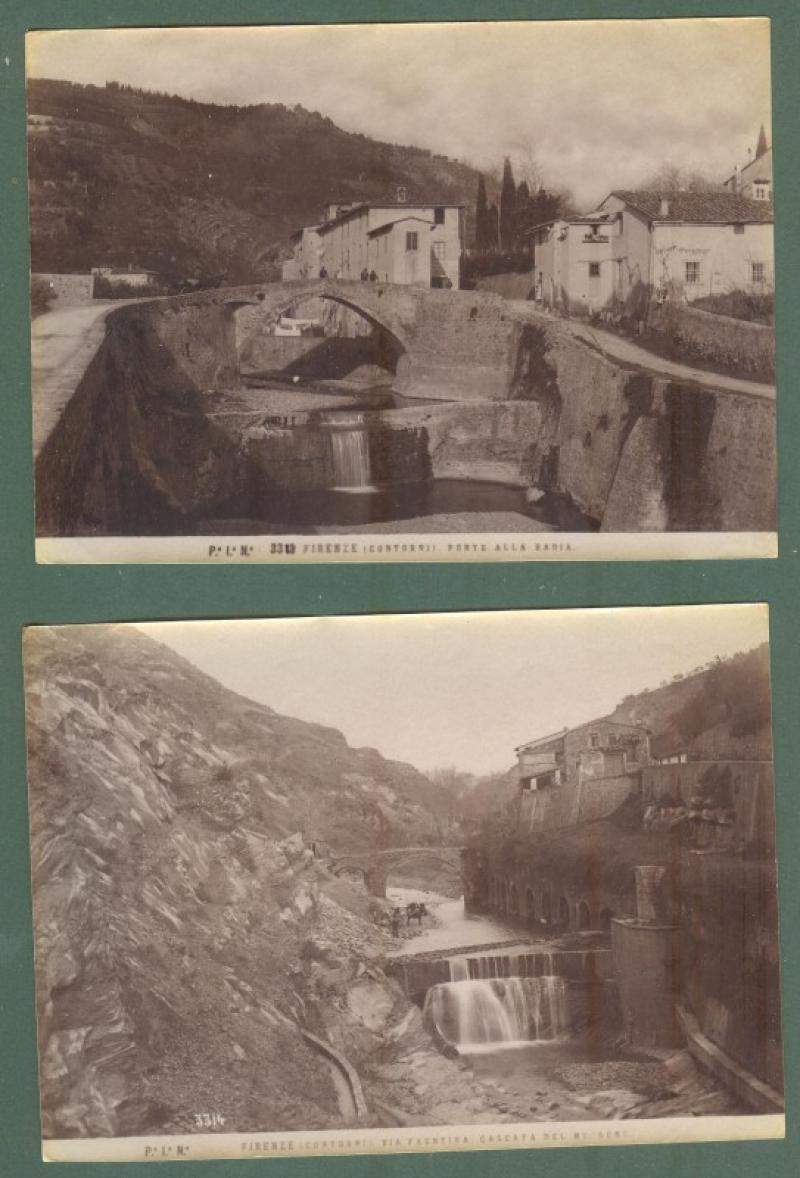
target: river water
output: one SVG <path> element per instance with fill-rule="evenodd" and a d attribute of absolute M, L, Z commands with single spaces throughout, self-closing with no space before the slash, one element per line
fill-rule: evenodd
<path fill-rule="evenodd" d="M 397 956 L 454 952 L 450 962 L 451 982 L 437 984 L 427 991 L 425 1017 L 435 1023 L 442 1035 L 455 1046 L 476 1077 L 498 1093 L 516 1119 L 535 1121 L 566 1121 L 616 1119 L 640 1107 L 671 1082 L 663 1061 L 665 1053 L 647 1053 L 615 1046 L 620 1029 L 599 1010 L 593 1009 L 595 1026 L 575 1031 L 571 1023 L 571 999 L 564 979 L 552 976 L 469 979 L 464 966 L 469 950 L 482 945 L 484 956 L 493 952 L 512 955 L 533 951 L 547 963 L 549 943 L 519 936 L 520 931 L 488 917 L 466 915 L 462 901 L 410 889 L 389 888 L 389 900 L 402 906 L 413 901 L 424 901 L 436 923 L 402 942 Z M 661 1115 L 688 1115 L 698 1094 L 694 1090 Z M 719 1112 L 736 1111 L 725 1096 L 720 1094 Z M 709 1100 L 709 1084 L 700 1088 L 702 1099 Z"/>
<path fill-rule="evenodd" d="M 330 527 L 350 528 L 421 519 L 430 516 L 463 516 L 473 532 L 497 531 L 497 518 L 504 516 L 506 529 L 516 516 L 514 531 L 592 530 L 597 526 L 559 496 L 546 496 L 537 503 L 528 503 L 525 486 L 465 478 L 432 478 L 422 448 L 410 455 L 398 459 L 393 448 L 404 432 L 393 435 L 382 415 L 387 411 L 427 404 L 424 399 L 405 398 L 384 385 L 349 388 L 323 381 L 293 383 L 273 377 L 226 391 L 223 402 L 213 406 L 214 417 L 245 411 L 263 413 L 273 427 L 318 436 L 330 447 L 332 485 L 311 489 L 271 487 L 268 499 L 258 505 L 258 517 L 226 518 L 223 529 L 230 533 L 302 533 Z M 202 520 L 199 530 L 208 530 L 209 521 Z M 385 456 L 376 463 L 375 450 Z"/>
<path fill-rule="evenodd" d="M 388 888 L 387 893 L 388 898 L 402 907 L 413 901 L 424 901 L 437 923 L 409 940 L 404 941 L 401 951 L 403 955 L 432 952 L 452 949 L 457 950 L 479 945 L 509 944 L 513 943 L 521 946 L 528 942 L 520 938 L 519 930 L 502 924 L 490 918 L 465 913 L 463 899 L 450 899 L 428 892 L 404 888 Z"/>

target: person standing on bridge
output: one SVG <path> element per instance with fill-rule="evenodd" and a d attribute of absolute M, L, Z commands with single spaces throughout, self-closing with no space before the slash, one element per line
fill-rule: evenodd
<path fill-rule="evenodd" d="M 361 281 L 364 282 L 369 280 L 369 273 L 366 266 L 362 268 L 360 276 Z"/>
<path fill-rule="evenodd" d="M 392 935 L 396 938 L 400 937 L 402 918 L 402 910 L 398 907 L 394 907 L 392 911 L 390 919 Z"/>
<path fill-rule="evenodd" d="M 328 273 L 326 268 L 323 264 L 319 271 L 319 278 L 324 279 L 328 277 Z"/>

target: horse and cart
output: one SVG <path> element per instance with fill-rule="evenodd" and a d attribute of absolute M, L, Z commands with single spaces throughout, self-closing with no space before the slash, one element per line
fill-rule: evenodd
<path fill-rule="evenodd" d="M 424 902 L 411 901 L 404 909 L 397 905 L 393 910 L 390 917 L 390 921 L 392 933 L 395 937 L 399 936 L 404 917 L 407 928 L 415 920 L 420 929 L 423 919 L 430 914 Z"/>

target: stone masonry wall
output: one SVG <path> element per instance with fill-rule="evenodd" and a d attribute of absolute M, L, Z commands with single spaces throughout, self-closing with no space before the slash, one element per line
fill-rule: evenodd
<path fill-rule="evenodd" d="M 49 274 L 39 273 L 31 276 L 40 279 L 48 284 L 56 297 L 55 308 L 66 306 L 91 303 L 94 296 L 94 276 L 90 274 Z"/>
<path fill-rule="evenodd" d="M 668 303 L 658 304 L 651 303 L 646 322 L 647 332 L 675 351 L 677 357 L 699 362 L 741 375 L 772 382 L 775 377 L 775 330 L 768 325 L 717 315 L 701 309 Z"/>
<path fill-rule="evenodd" d="M 502 298 L 476 292 L 398 290 L 353 284 L 402 350 L 395 387 L 411 396 L 430 396 L 436 401 L 380 414 L 381 428 L 410 432 L 416 468 L 433 476 L 491 480 L 533 487 L 569 501 L 608 531 L 771 530 L 775 522 L 775 405 L 769 400 L 676 383 L 619 365 L 565 332 L 557 322 L 530 312 L 523 323 Z M 235 435 L 219 430 L 204 410 L 204 394 L 239 383 L 235 310 L 265 300 L 264 316 L 276 315 L 304 289 L 269 287 L 220 290 L 121 308 L 109 315 L 106 339 L 37 460 L 37 517 L 41 534 L 168 531 L 190 516 L 210 511 L 245 493 L 252 471 Z"/>

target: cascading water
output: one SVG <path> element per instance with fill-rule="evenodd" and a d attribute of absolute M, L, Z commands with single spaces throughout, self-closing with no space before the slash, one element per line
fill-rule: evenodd
<path fill-rule="evenodd" d="M 433 986 L 427 993 L 424 1016 L 431 1021 L 442 1038 L 464 1052 L 541 1040 L 554 1040 L 570 1027 L 566 981 L 557 976 L 457 980 Z M 455 959 L 462 962 L 470 959 Z"/>
<path fill-rule="evenodd" d="M 449 958 L 450 981 L 454 982 L 462 980 L 520 977 L 533 978 L 555 975 L 560 963 L 559 956 L 548 949 L 531 953 L 479 955 L 473 955 L 461 958 Z"/>
<path fill-rule="evenodd" d="M 368 431 L 363 428 L 349 428 L 347 429 L 332 429 L 331 434 L 331 447 L 333 466 L 333 489 L 351 492 L 368 492 L 376 489 L 371 480 L 371 469 Z"/>

